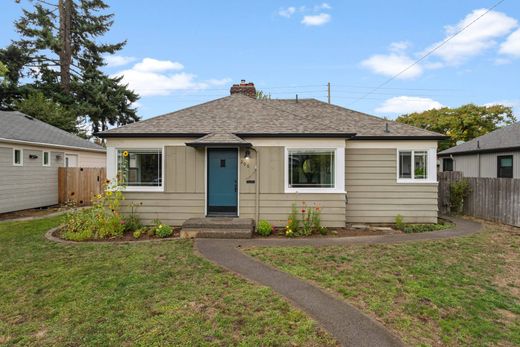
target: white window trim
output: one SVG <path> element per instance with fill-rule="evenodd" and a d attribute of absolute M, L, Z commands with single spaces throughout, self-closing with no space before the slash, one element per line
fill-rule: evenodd
<path fill-rule="evenodd" d="M 117 147 L 107 147 L 107 175 L 113 182 L 117 177 L 117 158 L 119 150 L 161 150 L 161 161 L 162 165 L 161 176 L 162 174 L 161 186 L 154 187 L 142 186 L 126 186 L 124 191 L 129 192 L 164 192 L 165 178 L 165 153 L 164 146 L 160 147 L 151 147 L 147 148 L 141 147 L 137 148 L 129 147 L 115 148 Z"/>
<path fill-rule="evenodd" d="M 51 163 L 51 152 L 49 151 L 42 151 L 42 166 L 47 167 L 49 167 Z M 48 162 L 49 163 L 45 164 L 45 153 L 49 154 L 48 155 Z"/>
<path fill-rule="evenodd" d="M 345 194 L 345 147 L 318 147 L 314 146 L 312 147 L 285 147 L 284 162 L 284 181 L 285 193 L 340 193 Z M 295 188 L 289 187 L 289 173 L 288 162 L 289 164 L 288 156 L 290 150 L 333 150 L 335 153 L 335 184 L 334 188 L 313 188 L 303 187 Z"/>
<path fill-rule="evenodd" d="M 23 162 L 24 162 L 23 158 L 24 154 L 24 150 L 21 148 L 13 148 L 12 156 L 12 160 L 13 166 L 23 166 Z M 20 151 L 20 163 L 16 163 L 15 160 L 15 151 L 18 151 L 16 150 Z"/>
<path fill-rule="evenodd" d="M 437 154 L 435 148 L 421 149 L 401 149 L 396 149 L 396 175 L 397 183 L 411 184 L 432 183 L 437 183 Z M 427 152 L 427 179 L 414 179 L 414 168 L 412 167 L 412 174 L 412 178 L 399 178 L 399 160 L 400 159 L 399 152 L 412 152 L 412 166 L 414 165 L 414 152 L 423 152 L 425 151 Z"/>

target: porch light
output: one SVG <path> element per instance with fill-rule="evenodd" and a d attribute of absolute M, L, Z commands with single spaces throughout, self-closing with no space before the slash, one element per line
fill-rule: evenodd
<path fill-rule="evenodd" d="M 245 152 L 245 154 L 244 158 L 247 162 L 250 158 L 250 150 L 247 149 Z"/>

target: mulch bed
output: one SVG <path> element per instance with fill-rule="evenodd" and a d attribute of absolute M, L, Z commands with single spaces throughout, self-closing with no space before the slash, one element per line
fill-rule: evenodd
<path fill-rule="evenodd" d="M 359 229 L 346 228 L 328 228 L 328 233 L 325 235 L 317 234 L 313 234 L 309 236 L 299 236 L 293 238 L 320 238 L 343 237 L 369 236 L 373 236 L 389 234 L 402 233 L 396 229 L 390 232 L 380 230 L 370 229 L 361 230 Z M 273 233 L 268 236 L 261 236 L 256 233 L 253 234 L 253 238 L 289 238 L 285 234 L 285 228 L 281 227 L 273 227 Z"/>
<path fill-rule="evenodd" d="M 0 213 L 0 221 L 14 219 L 30 217 L 40 217 L 59 212 L 64 210 L 64 208 L 57 205 L 52 206 L 23 210 L 4 213 Z"/>

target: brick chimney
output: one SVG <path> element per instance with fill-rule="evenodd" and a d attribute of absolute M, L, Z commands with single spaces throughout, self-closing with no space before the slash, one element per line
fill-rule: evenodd
<path fill-rule="evenodd" d="M 245 80 L 241 80 L 240 84 L 234 84 L 230 89 L 230 93 L 231 95 L 236 94 L 240 94 L 248 96 L 254 98 L 256 98 L 256 89 L 253 82 L 246 82 Z"/>

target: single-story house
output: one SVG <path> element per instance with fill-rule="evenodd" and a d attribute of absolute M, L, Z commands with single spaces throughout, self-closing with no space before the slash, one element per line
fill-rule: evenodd
<path fill-rule="evenodd" d="M 397 214 L 404 216 L 404 222 L 437 223 L 437 190 L 436 165 L 437 141 L 446 137 L 437 133 L 394 122 L 313 99 L 256 99 L 254 84 L 244 82 L 231 86 L 231 95 L 181 110 L 96 134 L 107 141 L 107 176 L 114 179 L 123 167 L 126 180 L 125 206 L 132 204 L 137 206 L 136 211 L 146 223 L 154 219 L 174 225 L 180 225 L 188 218 L 210 216 L 241 216 L 256 220 L 265 219 L 277 226 L 285 226 L 292 204 L 321 207 L 323 225 L 331 227 L 341 227 L 348 223 L 393 223 Z"/>
<path fill-rule="evenodd" d="M 520 178 L 520 123 L 515 123 L 471 140 L 440 152 L 438 155 L 440 159 L 440 171 L 460 171 L 466 177 L 513 178 Z"/>
<path fill-rule="evenodd" d="M 73 167 L 106 167 L 106 152 L 103 147 L 19 112 L 0 111 L 0 213 L 53 205 L 58 203 L 58 167 L 66 166 Z"/>

